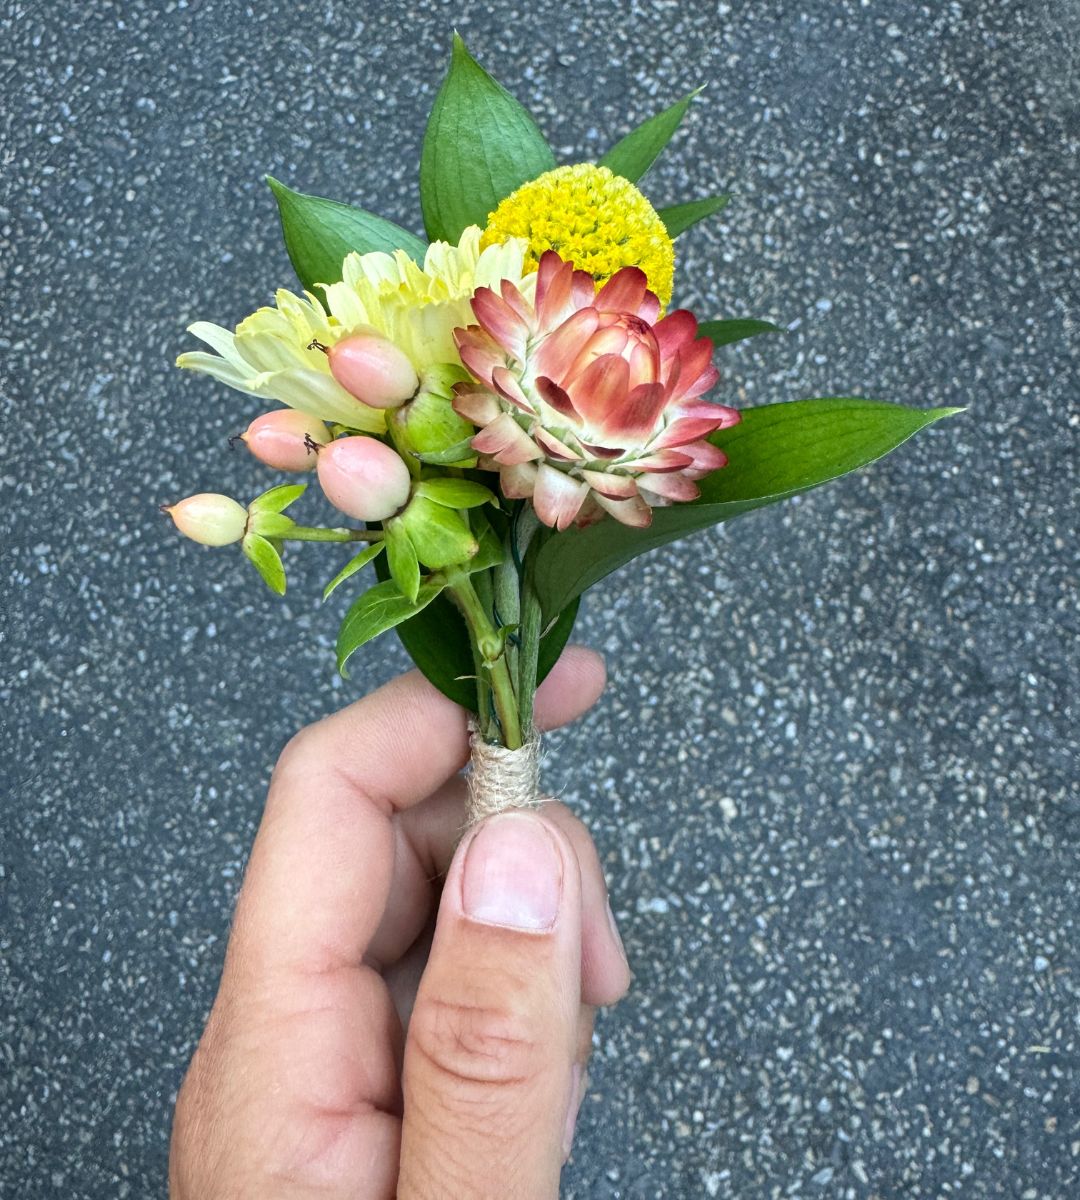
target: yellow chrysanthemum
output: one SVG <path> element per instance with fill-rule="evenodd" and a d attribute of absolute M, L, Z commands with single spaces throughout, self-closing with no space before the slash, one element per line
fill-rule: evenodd
<path fill-rule="evenodd" d="M 674 245 L 661 218 L 642 192 L 630 182 L 604 167 L 586 163 L 555 168 L 525 184 L 503 200 L 490 216 L 480 244 L 485 248 L 517 237 L 527 240 L 526 270 L 535 272 L 542 252 L 553 248 L 562 258 L 605 282 L 625 266 L 640 266 L 664 308 L 670 301 L 673 287 Z"/>
<path fill-rule="evenodd" d="M 298 296 L 284 289 L 275 294 L 276 307 L 263 307 L 240 323 L 234 332 L 207 322 L 196 322 L 188 330 L 218 353 L 198 351 L 180 355 L 176 365 L 204 372 L 242 392 L 276 401 L 319 418 L 371 433 L 385 429 L 385 413 L 361 403 L 332 378 L 325 352 L 311 348 L 313 341 L 327 347 L 355 331 L 376 332 L 396 343 L 409 357 L 418 374 L 433 365 L 460 362 L 452 331 L 473 321 L 470 299 L 479 286 L 497 287 L 503 278 L 532 288 L 533 276 L 523 281 L 526 244 L 517 238 L 481 249 L 481 231 L 475 225 L 465 230 L 457 246 L 437 241 L 428 248 L 422 268 L 401 251 L 349 255 L 344 261 L 342 282 L 320 286 L 327 297 L 325 309 L 311 292 Z"/>

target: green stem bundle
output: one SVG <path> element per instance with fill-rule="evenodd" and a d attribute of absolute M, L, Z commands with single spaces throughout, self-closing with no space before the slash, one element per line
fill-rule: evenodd
<path fill-rule="evenodd" d="M 515 686 L 507 660 L 503 638 L 495 628 L 469 577 L 461 575 L 448 589 L 462 613 L 468 627 L 482 678 L 490 689 L 491 700 L 497 717 L 503 744 L 509 749 L 519 749 L 523 744 L 522 729 Z M 480 718 L 486 726 L 486 714 L 481 710 Z M 484 731 L 488 736 L 492 731 L 488 729 Z"/>

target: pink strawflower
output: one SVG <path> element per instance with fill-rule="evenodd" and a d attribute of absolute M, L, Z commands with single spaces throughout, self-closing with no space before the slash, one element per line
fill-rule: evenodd
<path fill-rule="evenodd" d="M 689 311 L 679 309 L 658 320 L 660 305 L 639 268 L 625 267 L 597 291 L 593 277 L 547 250 L 539 261 L 534 304 L 511 283 L 503 282 L 500 295 L 486 286 L 478 289 L 471 302 L 478 324 L 454 332 L 461 360 L 479 383 L 457 385 L 454 408 L 482 430 L 471 440 L 483 466 L 500 471 L 502 493 L 511 498 L 530 498 L 541 522 L 560 530 L 599 519 L 606 511 L 625 524 L 644 528 L 651 522 L 653 507 L 698 497 L 697 479 L 727 463 L 725 454 L 705 440 L 708 434 L 739 422 L 737 411 L 700 399 L 718 381 L 710 339 L 697 337 L 697 321 Z"/>

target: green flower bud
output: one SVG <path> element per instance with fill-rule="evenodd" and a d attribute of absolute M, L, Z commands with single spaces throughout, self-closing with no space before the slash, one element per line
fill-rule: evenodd
<path fill-rule="evenodd" d="M 398 449 L 404 458 L 418 469 L 417 455 L 437 455 L 456 446 L 464 446 L 462 457 L 444 465 L 470 466 L 475 464 L 476 457 L 467 444 L 476 431 L 474 425 L 455 412 L 452 404 L 454 384 L 470 378 L 463 369 L 451 364 L 438 364 L 424 370 L 416 396 L 390 415 L 389 430 Z"/>
<path fill-rule="evenodd" d="M 419 560 L 432 570 L 438 570 L 468 561 L 478 552 L 479 545 L 465 519 L 456 510 L 445 507 L 421 495 L 414 495 L 405 509 L 394 521 L 407 534 Z"/>

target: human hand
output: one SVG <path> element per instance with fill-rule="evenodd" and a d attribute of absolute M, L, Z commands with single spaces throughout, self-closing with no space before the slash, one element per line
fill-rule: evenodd
<path fill-rule="evenodd" d="M 621 999 L 630 981 L 595 850 L 585 828 L 561 805 L 487 819 L 456 844 L 464 822 L 464 785 L 457 773 L 468 757 L 465 714 L 414 672 L 296 735 L 277 763 L 237 907 L 218 995 L 178 1098 L 170 1158 L 172 1200 L 342 1200 L 555 1198 L 582 1090 L 595 1007 Z M 573 720 L 594 703 L 604 684 L 599 656 L 571 647 L 537 694 L 537 722 L 548 729 Z"/>

